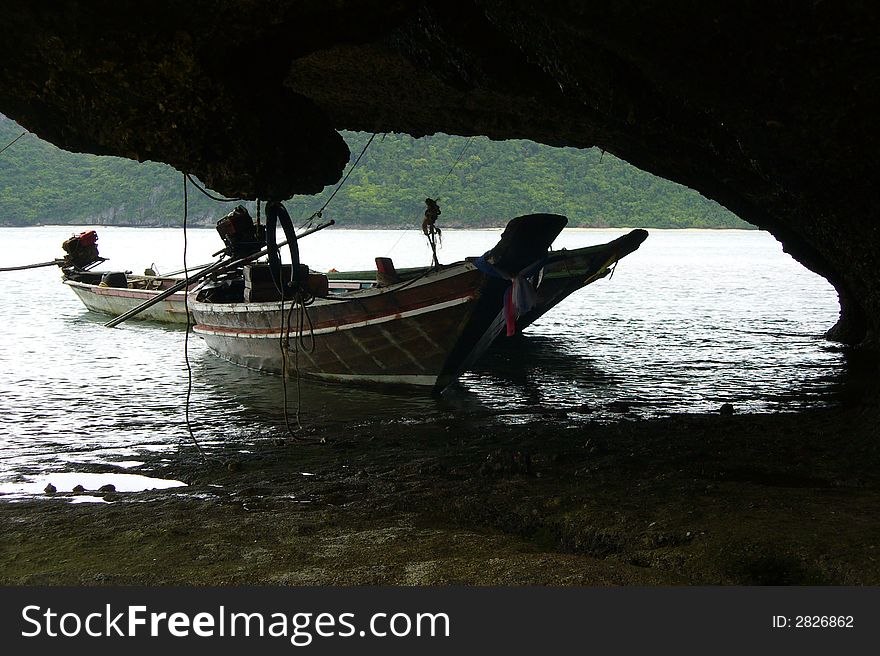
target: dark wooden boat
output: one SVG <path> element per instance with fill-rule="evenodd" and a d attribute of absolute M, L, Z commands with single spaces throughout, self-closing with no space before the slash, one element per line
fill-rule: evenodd
<path fill-rule="evenodd" d="M 230 283 L 220 302 L 203 293 L 190 305 L 196 324 L 194 330 L 215 353 L 237 364 L 259 370 L 311 377 L 328 381 L 421 386 L 439 393 L 475 362 L 502 330 L 504 297 L 511 284 L 509 278 L 538 264 L 547 254 L 547 249 L 568 220 L 560 215 L 540 214 L 521 217 L 510 221 L 499 242 L 485 257 L 502 276 L 487 273 L 471 261 L 436 267 L 389 284 L 316 298 L 306 309 L 308 321 L 289 320 L 300 310 L 291 310 L 291 301 L 246 302 L 242 288 L 241 298 Z"/>
<path fill-rule="evenodd" d="M 648 231 L 636 229 L 610 242 L 571 250 L 563 249 L 549 253 L 539 270 L 529 277 L 536 291 L 535 304 L 533 308 L 521 314 L 516 320 L 516 330 L 521 332 L 573 293 L 594 282 L 608 276 L 618 261 L 638 249 L 648 236 Z M 332 290 L 356 289 L 374 286 L 376 279 L 376 271 L 337 272 L 328 273 Z M 396 270 L 401 279 L 408 279 L 423 274 L 427 267 Z"/>

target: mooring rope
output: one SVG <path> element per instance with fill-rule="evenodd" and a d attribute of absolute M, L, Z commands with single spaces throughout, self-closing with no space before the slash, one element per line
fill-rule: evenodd
<path fill-rule="evenodd" d="M 184 172 L 185 179 L 189 181 L 192 185 L 204 195 L 214 201 L 227 203 L 230 202 L 239 202 L 246 199 L 240 198 L 226 198 L 213 195 L 200 185 L 188 174 Z"/>
<path fill-rule="evenodd" d="M 27 134 L 27 130 L 23 132 L 0 150 L 0 154 L 1 154 L 10 147 L 14 144 L 20 139 Z"/>
<path fill-rule="evenodd" d="M 454 162 L 444 177 L 439 186 L 437 194 L 433 197 L 435 201 L 439 201 L 440 198 L 447 180 L 462 158 L 472 143 L 475 137 L 470 136 Z"/>
<path fill-rule="evenodd" d="M 473 141 L 475 137 L 471 136 L 467 140 L 460 152 L 458 156 L 452 164 L 438 187 L 438 193 L 431 198 L 437 202 L 441 197 L 446 182 L 451 174 L 460 162 Z M 412 228 L 406 228 L 401 230 L 401 234 L 386 254 L 386 258 L 394 251 L 406 234 Z M 436 266 L 437 261 L 436 252 L 436 245 L 429 236 L 429 245 L 432 250 L 432 265 Z"/>
<path fill-rule="evenodd" d="M 349 177 L 356 168 L 369 147 L 378 133 L 373 133 L 366 143 L 358 156 L 349 170 L 339 183 L 333 192 L 316 214 L 320 215 L 327 207 L 345 183 Z"/>
<path fill-rule="evenodd" d="M 307 322 L 311 352 L 315 347 L 313 325 L 306 306 L 313 301 L 315 297 L 305 298 L 301 290 L 297 291 L 289 309 L 285 312 L 285 287 L 283 279 L 279 278 L 281 329 L 279 339 L 282 361 L 282 382 L 284 401 L 283 405 L 285 424 L 289 435 L 296 440 L 303 440 L 292 430 L 289 419 L 287 383 L 289 359 L 291 316 L 295 308 L 299 308 L 297 319 L 297 333 L 294 343 L 294 371 L 297 381 L 297 397 L 296 420 L 298 430 L 302 430 L 301 417 L 302 398 L 301 393 L 301 378 L 299 370 L 299 353 L 300 347 L 306 350 L 305 331 Z M 311 225 L 313 219 L 322 217 L 324 212 L 356 168 L 378 133 L 373 133 L 367 141 L 346 174 L 320 208 L 304 221 L 300 228 Z M 213 195 L 196 183 L 189 174 L 184 173 L 184 269 L 186 273 L 186 246 L 187 204 L 188 200 L 187 181 L 207 197 L 218 202 L 239 202 L 243 198 L 224 198 Z M 187 298 L 185 295 L 185 306 L 187 314 L 187 334 L 185 340 L 185 356 L 188 374 L 188 384 L 186 404 L 186 422 L 189 433 L 197 447 L 202 450 L 192 431 L 189 418 L 189 411 L 192 382 L 192 374 L 188 356 L 188 338 L 190 326 Z M 258 224 L 260 208 L 257 200 L 257 208 Z M 278 275 L 283 278 L 283 267 Z"/>
<path fill-rule="evenodd" d="M 302 440 L 291 427 L 290 422 L 287 379 L 289 375 L 291 314 L 297 306 L 297 299 L 293 300 L 286 316 L 287 320 L 285 329 L 284 321 L 285 315 L 283 308 L 283 297 L 281 314 L 282 322 L 281 348 L 282 358 L 283 417 L 288 434 L 293 440 Z M 301 389 L 298 356 L 297 336 L 294 340 L 294 374 L 296 378 L 297 390 L 297 404 L 295 417 L 298 431 L 303 429 L 301 421 Z"/>
<path fill-rule="evenodd" d="M 188 354 L 189 336 L 191 325 L 188 303 L 189 290 L 184 288 L 184 306 L 186 318 L 186 328 L 184 344 L 184 358 L 187 371 L 187 388 L 185 404 L 185 424 L 190 437 L 203 459 L 207 461 L 207 456 L 198 441 L 192 429 L 190 418 L 190 410 L 193 381 L 192 369 Z M 188 240 L 187 235 L 188 211 L 188 196 L 187 181 L 191 179 L 188 174 L 184 173 L 183 185 L 184 197 L 183 232 L 184 239 L 183 258 L 185 280 L 189 278 L 187 259 Z"/>
<path fill-rule="evenodd" d="M 278 288 L 280 292 L 280 309 L 281 327 L 279 339 L 279 345 L 282 361 L 282 381 L 284 422 L 289 436 L 296 441 L 307 441 L 302 436 L 296 435 L 290 424 L 287 380 L 289 375 L 290 357 L 290 333 L 293 322 L 292 317 L 294 309 L 298 308 L 296 324 L 296 334 L 293 347 L 293 372 L 296 379 L 297 399 L 295 418 L 298 431 L 302 431 L 303 427 L 301 422 L 302 396 L 301 377 L 299 365 L 299 356 L 300 348 L 314 353 L 315 344 L 312 321 L 306 306 L 314 301 L 314 297 L 305 298 L 301 290 L 297 290 L 289 308 L 285 313 L 285 288 L 283 275 L 279 274 Z M 321 218 L 332 200 L 342 188 L 362 159 L 378 133 L 373 133 L 363 147 L 352 165 L 320 208 L 304 220 L 299 226 L 300 230 L 310 227 L 314 219 Z M 305 340 L 306 322 L 311 346 L 307 349 Z"/>
<path fill-rule="evenodd" d="M 315 298 L 311 296 L 305 297 L 299 289 L 295 295 L 289 308 L 285 314 L 284 297 L 282 293 L 280 309 L 281 322 L 280 341 L 279 345 L 282 359 L 282 368 L 283 410 L 285 426 L 290 437 L 297 441 L 308 441 L 293 430 L 290 424 L 287 380 L 289 373 L 290 347 L 290 331 L 293 324 L 292 317 L 293 311 L 298 308 L 296 323 L 296 335 L 293 341 L 294 361 L 293 373 L 296 379 L 297 393 L 297 401 L 295 417 L 298 431 L 304 430 L 301 421 L 302 397 L 301 378 L 299 364 L 299 355 L 300 349 L 313 353 L 315 349 L 314 328 L 307 307 Z M 307 321 L 310 346 L 306 348 L 305 333 L 305 327 Z"/>
<path fill-rule="evenodd" d="M 315 353 L 315 347 L 314 328 L 308 310 L 307 305 L 315 300 L 313 296 L 308 302 L 302 298 L 299 299 L 299 309 L 297 323 L 297 338 L 295 342 L 294 365 L 294 372 L 296 377 L 297 391 L 297 396 L 296 419 L 298 426 L 302 429 L 300 417 L 302 408 L 302 399 L 301 378 L 299 364 L 299 358 L 300 348 L 309 353 Z M 306 349 L 305 334 L 305 326 L 306 320 L 308 323 L 308 332 L 310 340 L 310 347 Z"/>
<path fill-rule="evenodd" d="M 335 196 L 340 190 L 353 172 L 357 167 L 362 158 L 378 133 L 373 133 L 365 144 L 360 153 L 348 171 L 328 198 L 324 203 L 320 209 L 313 213 L 300 225 L 300 229 L 310 225 L 315 218 L 321 218 L 323 214 Z"/>

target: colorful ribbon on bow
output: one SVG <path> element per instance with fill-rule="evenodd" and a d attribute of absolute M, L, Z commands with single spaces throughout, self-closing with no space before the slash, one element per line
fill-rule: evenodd
<path fill-rule="evenodd" d="M 481 271 L 493 277 L 509 281 L 511 285 L 504 291 L 504 301 L 503 314 L 506 326 L 506 335 L 510 337 L 516 334 L 516 321 L 518 317 L 529 311 L 535 306 L 537 299 L 537 292 L 528 278 L 544 266 L 546 258 L 542 259 L 513 276 L 497 268 L 486 259 L 492 253 L 490 251 L 473 261 L 474 265 Z"/>

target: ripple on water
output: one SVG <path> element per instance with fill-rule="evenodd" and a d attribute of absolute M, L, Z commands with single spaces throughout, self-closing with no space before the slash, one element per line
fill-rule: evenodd
<path fill-rule="evenodd" d="M 790 259 L 768 234 L 748 231 L 653 231 L 641 249 L 621 263 L 614 275 L 572 296 L 522 337 L 505 339 L 441 398 L 304 383 L 301 399 L 292 385 L 286 402 L 292 411 L 301 403 L 303 423 L 323 434 L 350 433 L 369 435 L 393 424 L 413 430 L 452 418 L 469 420 L 475 432 L 488 423 L 530 423 L 550 411 L 570 422 L 615 420 L 624 406 L 628 417 L 663 416 L 670 413 L 715 411 L 722 402 L 731 402 L 741 411 L 790 411 L 832 403 L 844 369 L 843 355 L 819 338 L 838 316 L 834 289 Z M 0 310 L 4 319 L 4 339 L 0 341 L 0 483 L 23 494 L 40 494 L 49 480 L 60 489 L 86 483 L 84 476 L 99 476 L 123 490 L 120 474 L 79 474 L 77 468 L 98 464 L 122 467 L 169 457 L 190 444 L 184 421 L 186 370 L 183 357 L 183 330 L 133 321 L 113 331 L 102 327 L 106 318 L 86 311 L 54 271 L 24 272 L 0 288 Z M 212 449 L 248 450 L 260 439 L 282 435 L 285 403 L 280 378 L 240 369 L 208 353 L 200 339 L 189 340 L 193 379 L 190 418 L 198 440 Z M 179 230 L 100 228 L 101 250 L 117 266 L 139 271 L 155 260 L 161 271 L 179 268 L 182 243 Z M 315 268 L 364 269 L 373 266 L 372 256 L 386 253 L 401 233 L 384 231 L 327 231 L 311 237 L 302 255 Z M 13 264 L 54 258 L 75 226 L 0 230 Z M 499 231 L 455 231 L 446 231 L 442 256 L 445 262 L 484 251 L 497 241 Z M 217 244 L 214 230 L 191 230 L 189 244 L 192 261 L 208 261 Z M 623 230 L 565 232 L 556 246 L 576 247 L 610 240 Z M 417 266 L 427 260 L 416 234 L 392 254 L 398 266 Z M 123 479 L 145 485 L 169 483 Z"/>

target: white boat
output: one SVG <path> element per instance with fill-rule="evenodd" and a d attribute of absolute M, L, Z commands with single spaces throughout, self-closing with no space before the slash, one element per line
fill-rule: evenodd
<path fill-rule="evenodd" d="M 153 276 L 134 276 L 119 272 L 106 273 L 86 271 L 65 271 L 64 284 L 70 287 L 89 310 L 113 316 L 118 316 L 140 305 L 173 285 L 181 282 L 180 278 Z M 181 324 L 186 324 L 185 291 L 179 291 L 136 315 L 136 319 Z"/>

